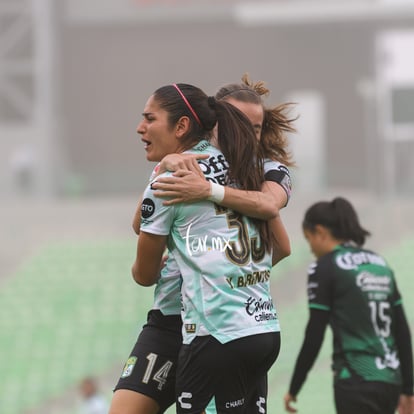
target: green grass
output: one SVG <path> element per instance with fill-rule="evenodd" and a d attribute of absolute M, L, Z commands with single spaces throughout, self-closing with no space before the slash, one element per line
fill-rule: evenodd
<path fill-rule="evenodd" d="M 118 364 L 120 368 L 142 326 L 152 302 L 153 289 L 140 287 L 134 283 L 130 274 L 130 268 L 135 252 L 135 245 L 129 241 L 103 241 L 53 245 L 43 249 L 25 263 L 13 277 L 6 280 L 0 287 L 0 365 L 3 375 L 0 391 L 1 413 L 19 414 L 40 404 L 47 399 L 61 395 L 69 388 L 74 386 L 87 374 L 99 376 Z M 305 278 L 309 254 L 306 243 L 294 247 L 292 257 L 280 263 L 274 271 L 274 283 L 283 287 L 283 280 L 290 272 L 300 270 L 305 275 L 298 289 L 302 292 L 290 303 L 279 310 L 282 327 L 282 349 L 278 360 L 269 374 L 269 413 L 283 412 L 283 396 L 287 389 L 295 360 L 303 339 L 304 330 L 308 315 L 305 292 Z M 313 413 L 326 414 L 334 412 L 330 365 L 331 337 L 328 333 L 316 363 L 299 395 L 298 406 L 301 413 Z M 414 324 L 414 302 L 410 300 L 414 286 L 412 271 L 414 267 L 414 237 L 383 253 L 396 272 L 400 290 L 403 296 L 407 315 L 412 328 Z"/>

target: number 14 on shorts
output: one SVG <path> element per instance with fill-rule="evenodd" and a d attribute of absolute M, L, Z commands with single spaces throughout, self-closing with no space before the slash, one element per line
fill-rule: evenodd
<path fill-rule="evenodd" d="M 142 379 L 143 383 L 147 384 L 151 379 L 158 382 L 158 389 L 161 390 L 165 384 L 170 370 L 173 365 L 173 361 L 168 361 L 164 363 L 162 367 L 153 374 L 154 369 L 158 356 L 157 354 L 153 353 L 149 353 L 146 358 L 148 362 Z M 134 356 L 130 356 L 126 362 L 121 375 L 121 378 L 125 378 L 131 375 L 136 364 L 138 360 L 138 358 Z"/>

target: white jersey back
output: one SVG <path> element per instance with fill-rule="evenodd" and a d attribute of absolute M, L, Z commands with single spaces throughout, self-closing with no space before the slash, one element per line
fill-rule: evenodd
<path fill-rule="evenodd" d="M 161 272 L 161 274 L 154 291 L 154 301 L 152 309 L 160 310 L 164 316 L 175 315 L 180 315 L 181 309 L 180 291 L 181 287 L 181 273 L 177 263 L 172 254 L 168 251 L 168 258 Z"/>
<path fill-rule="evenodd" d="M 265 250 L 261 244 L 258 232 L 250 219 L 231 210 L 206 201 L 190 204 L 179 204 L 172 206 L 162 206 L 162 199 L 153 196 L 153 191 L 149 184 L 144 194 L 141 231 L 168 236 L 168 249 L 176 260 L 182 276 L 183 328 L 184 343 L 189 343 L 197 336 L 212 335 L 222 343 L 250 335 L 279 331 L 279 321 L 270 293 L 269 279 L 271 268 L 271 254 Z M 208 154 L 209 158 L 201 161 L 200 166 L 208 179 L 225 185 L 228 166 L 222 153 L 206 141 L 202 141 L 189 152 Z"/>

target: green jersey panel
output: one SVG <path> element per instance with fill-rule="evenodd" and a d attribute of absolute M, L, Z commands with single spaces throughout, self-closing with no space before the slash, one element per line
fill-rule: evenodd
<path fill-rule="evenodd" d="M 334 350 L 333 355 L 333 368 L 336 380 L 344 379 L 354 376 L 370 381 L 381 381 L 396 384 L 401 382 L 400 362 L 398 357 L 393 329 L 393 317 L 395 306 L 401 306 L 401 299 L 393 273 L 383 258 L 375 253 L 349 244 L 339 245 L 333 252 L 324 256 L 311 266 L 308 277 L 308 298 L 310 307 L 330 311 L 330 325 L 333 331 Z"/>

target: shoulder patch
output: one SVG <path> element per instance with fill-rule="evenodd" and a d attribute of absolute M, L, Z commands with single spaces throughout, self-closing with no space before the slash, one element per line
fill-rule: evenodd
<path fill-rule="evenodd" d="M 154 214 L 155 210 L 155 205 L 152 199 L 148 198 L 145 198 L 142 203 L 141 208 L 141 216 L 146 219 L 147 218 L 151 217 Z"/>
<path fill-rule="evenodd" d="M 121 378 L 125 378 L 131 375 L 135 365 L 137 361 L 137 357 L 133 356 L 131 356 L 127 361 L 124 366 L 121 376 Z"/>
<path fill-rule="evenodd" d="M 279 165 L 276 169 L 272 169 L 266 172 L 265 173 L 265 181 L 272 181 L 277 183 L 282 186 L 286 193 L 288 201 L 289 201 L 291 194 L 292 190 L 292 186 L 291 179 L 289 174 L 289 170 L 283 165 Z"/>

